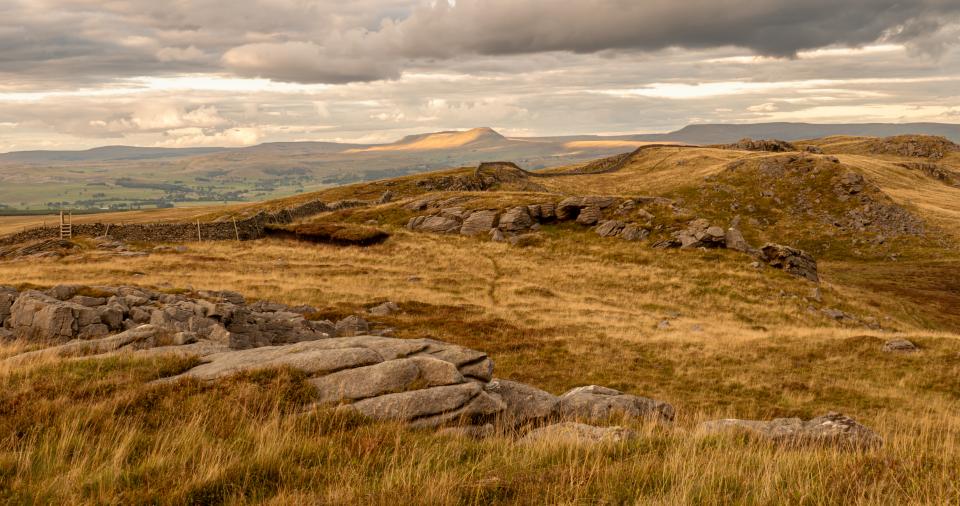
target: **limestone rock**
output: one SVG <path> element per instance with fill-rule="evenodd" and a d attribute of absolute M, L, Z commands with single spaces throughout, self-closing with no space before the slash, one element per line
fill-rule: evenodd
<path fill-rule="evenodd" d="M 392 201 L 394 197 L 394 193 L 392 191 L 388 190 L 381 195 L 377 202 L 379 204 L 384 204 L 388 203 Z"/>
<path fill-rule="evenodd" d="M 387 316 L 393 313 L 400 311 L 399 307 L 396 303 L 388 301 L 373 307 L 368 310 L 369 313 L 374 316 Z"/>
<path fill-rule="evenodd" d="M 505 406 L 500 418 L 503 422 L 513 426 L 520 426 L 532 423 L 536 423 L 556 418 L 559 413 L 559 398 L 549 393 L 526 384 L 502 379 L 493 379 L 485 388 L 487 392 L 502 401 Z"/>
<path fill-rule="evenodd" d="M 16 337 L 29 340 L 68 340 L 79 336 L 85 327 L 100 324 L 100 316 L 96 309 L 62 301 L 39 292 L 31 290 L 21 294 L 11 306 L 8 324 Z M 101 329 L 97 327 L 88 331 L 85 335 L 97 334 Z"/>
<path fill-rule="evenodd" d="M 347 337 L 369 333 L 369 323 L 362 318 L 356 315 L 352 315 L 337 322 L 335 327 L 336 337 Z"/>
<path fill-rule="evenodd" d="M 594 206 L 589 206 L 581 209 L 576 219 L 576 222 L 581 225 L 588 226 L 592 226 L 598 223 L 598 222 L 602 217 L 601 208 Z"/>
<path fill-rule="evenodd" d="M 612 389 L 595 385 L 573 388 L 560 396 L 560 414 L 565 419 L 581 419 L 593 422 L 602 422 L 617 416 L 624 416 L 634 418 L 648 418 L 665 421 L 672 421 L 675 414 L 673 406 L 664 402 L 628 394 Z"/>
<path fill-rule="evenodd" d="M 485 233 L 496 227 L 498 215 L 496 211 L 488 210 L 481 210 L 473 213 L 467 218 L 464 221 L 460 231 L 461 235 L 473 236 Z"/>
<path fill-rule="evenodd" d="M 761 248 L 761 257 L 770 266 L 781 269 L 793 275 L 804 278 L 814 282 L 819 282 L 816 260 L 808 253 L 791 247 L 772 243 L 768 243 Z"/>
<path fill-rule="evenodd" d="M 454 219 L 441 216 L 422 216 L 411 219 L 406 226 L 410 229 L 425 232 L 446 234 L 459 232 L 461 226 L 460 222 Z"/>
<path fill-rule="evenodd" d="M 491 229 L 490 232 L 490 237 L 491 241 L 496 242 L 503 242 L 506 240 L 503 232 L 499 229 Z"/>
<path fill-rule="evenodd" d="M 752 252 L 753 248 L 748 243 L 739 229 L 730 227 L 732 228 L 727 229 L 725 233 L 725 248 L 746 253 Z"/>
<path fill-rule="evenodd" d="M 309 380 L 319 393 L 319 403 L 338 403 L 365 399 L 382 395 L 407 391 L 414 387 L 425 388 L 459 384 L 467 381 L 452 363 L 430 357 L 414 357 L 387 361 L 372 365 L 346 370 Z"/>
<path fill-rule="evenodd" d="M 484 392 L 480 384 L 469 382 L 461 384 L 435 387 L 384 395 L 367 399 L 338 408 L 345 411 L 353 411 L 376 420 L 395 420 L 407 422 L 411 427 L 435 427 L 447 424 L 460 423 L 473 423 L 494 416 L 504 408 L 501 402 Z"/>
<path fill-rule="evenodd" d="M 911 341 L 904 339 L 894 339 L 886 342 L 883 346 L 883 351 L 888 352 L 912 352 L 919 351 L 919 348 Z"/>
<path fill-rule="evenodd" d="M 637 433 L 631 429 L 617 426 L 611 427 L 599 427 L 573 422 L 564 422 L 531 430 L 520 441 L 527 444 L 554 444 L 573 445 L 584 444 L 588 445 L 597 444 L 621 444 L 638 438 Z"/>
<path fill-rule="evenodd" d="M 12 287 L 4 286 L 0 286 L 0 328 L 4 328 L 5 324 L 11 313 L 11 307 L 19 295 L 18 291 Z"/>
<path fill-rule="evenodd" d="M 807 421 L 796 418 L 780 418 L 768 421 L 729 419 L 711 421 L 701 424 L 699 430 L 705 433 L 718 433 L 733 430 L 745 431 L 778 443 L 794 445 L 822 444 L 861 449 L 873 448 L 882 445 L 882 439 L 873 431 L 842 414 L 833 412 Z"/>
<path fill-rule="evenodd" d="M 622 232 L 626 225 L 624 222 L 617 220 L 608 220 L 600 223 L 595 230 L 598 235 L 602 237 L 614 237 Z"/>
<path fill-rule="evenodd" d="M 519 206 L 508 210 L 500 217 L 498 227 L 505 232 L 520 232 L 528 230 L 534 223 L 530 215 L 527 207 Z"/>
<path fill-rule="evenodd" d="M 642 240 L 649 236 L 649 232 L 650 231 L 635 224 L 631 223 L 624 226 L 619 236 L 622 239 L 628 241 L 637 241 Z"/>
<path fill-rule="evenodd" d="M 705 219 L 696 219 L 689 223 L 686 229 L 677 233 L 676 237 L 680 244 L 680 248 L 715 247 L 721 247 L 725 245 L 726 233 L 721 227 L 713 226 Z"/>

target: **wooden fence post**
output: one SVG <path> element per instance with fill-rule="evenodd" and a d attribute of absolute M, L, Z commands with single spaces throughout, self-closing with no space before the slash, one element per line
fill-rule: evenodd
<path fill-rule="evenodd" d="M 235 231 L 236 239 L 239 243 L 240 240 L 238 228 L 235 217 L 233 217 L 232 222 L 233 220 L 233 224 Z"/>
<path fill-rule="evenodd" d="M 198 242 L 202 242 L 200 222 L 200 221 L 198 218 L 197 222 L 197 226 Z"/>

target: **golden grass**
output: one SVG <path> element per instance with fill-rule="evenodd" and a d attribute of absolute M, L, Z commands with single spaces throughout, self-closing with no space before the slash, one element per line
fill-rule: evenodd
<path fill-rule="evenodd" d="M 960 502 L 960 377 L 957 300 L 960 259 L 953 250 L 939 250 L 940 260 L 921 257 L 895 262 L 821 261 L 822 303 L 811 298 L 812 284 L 776 270 L 751 268 L 751 257 L 725 250 L 662 251 L 597 235 L 569 223 L 543 227 L 544 244 L 523 249 L 476 239 L 408 232 L 386 207 L 341 211 L 338 220 L 377 220 L 393 234 L 385 243 L 365 248 L 316 245 L 280 240 L 190 243 L 186 252 L 127 258 L 103 257 L 91 251 L 59 261 L 0 262 L 0 281 L 43 286 L 65 283 L 238 290 L 250 297 L 316 306 L 324 317 L 343 317 L 389 299 L 400 304 L 402 312 L 372 320 L 395 328 L 399 338 L 431 337 L 487 351 L 496 362 L 496 374 L 557 393 L 591 382 L 668 401 L 677 406 L 678 419 L 672 427 L 631 423 L 642 435 L 633 443 L 595 448 L 515 444 L 510 433 L 477 442 L 321 414 L 298 415 L 313 395 L 299 373 L 283 370 L 244 375 L 221 383 L 148 386 L 147 382 L 192 366 L 191 358 L 140 358 L 130 354 L 103 359 L 45 360 L 22 368 L 0 367 L 0 503 L 307 504 L 950 504 Z M 694 431 L 700 420 L 719 417 L 815 416 L 838 409 L 878 431 L 886 443 L 878 449 L 858 453 L 818 447 L 786 449 L 741 436 L 703 436 Z M 656 148 L 618 174 L 537 179 L 560 193 L 656 194 L 698 182 L 744 153 L 696 148 Z M 842 159 L 894 191 L 908 191 L 916 176 L 844 154 Z M 950 227 L 951 194 L 923 187 L 916 207 Z M 818 313 L 827 306 L 880 321 L 884 330 L 842 325 Z M 472 194 L 471 206 L 499 206 L 501 198 L 536 201 L 538 194 Z M 917 354 L 888 354 L 879 350 L 884 340 L 905 337 L 922 346 Z M 326 195 L 373 194 L 390 187 L 383 182 L 336 190 Z M 0 344 L 0 358 L 35 348 L 30 342 Z M 404 178 L 391 187 L 415 195 L 415 178 Z"/>

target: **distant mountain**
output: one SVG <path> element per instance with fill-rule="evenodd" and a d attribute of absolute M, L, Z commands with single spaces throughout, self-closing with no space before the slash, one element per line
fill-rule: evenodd
<path fill-rule="evenodd" d="M 447 150 L 465 148 L 482 148 L 501 147 L 512 142 L 494 130 L 488 127 L 484 127 L 463 131 L 447 131 L 408 136 L 394 143 L 350 150 L 354 152 L 418 151 Z"/>
<path fill-rule="evenodd" d="M 50 151 L 42 150 L 13 152 L 0 154 L 0 161 L 6 162 L 31 163 L 72 162 L 107 161 L 130 161 L 165 158 L 176 158 L 189 157 L 226 151 L 230 148 L 156 148 L 121 146 L 107 146 L 79 151 Z"/>
<path fill-rule="evenodd" d="M 55 163 L 141 161 L 198 157 L 205 155 L 223 155 L 232 160 L 254 156 L 258 158 L 278 156 L 376 155 L 471 151 L 498 150 L 560 154 L 566 151 L 589 149 L 628 149 L 640 142 L 671 142 L 695 144 L 732 143 L 745 137 L 790 140 L 810 139 L 835 135 L 871 136 L 882 137 L 903 134 L 922 134 L 943 136 L 960 143 L 960 124 L 932 123 L 907 123 L 821 124 L 780 122 L 749 124 L 706 124 L 690 125 L 670 133 L 611 136 L 577 135 L 550 137 L 506 137 L 488 127 L 459 131 L 445 131 L 407 136 L 393 143 L 373 145 L 326 142 L 284 142 L 266 143 L 243 148 L 158 148 L 119 146 L 109 146 L 80 151 L 23 151 L 0 154 L 0 163 L 51 164 Z"/>
<path fill-rule="evenodd" d="M 622 138 L 645 141 L 671 141 L 695 144 L 708 144 L 731 143 L 746 137 L 755 138 L 772 138 L 791 141 L 841 135 L 884 137 L 905 134 L 941 135 L 955 142 L 960 142 L 960 124 L 930 123 L 909 123 L 899 124 L 877 123 L 849 124 L 821 124 L 780 122 L 774 123 L 740 124 L 706 124 L 690 125 L 671 133 L 622 136 Z"/>

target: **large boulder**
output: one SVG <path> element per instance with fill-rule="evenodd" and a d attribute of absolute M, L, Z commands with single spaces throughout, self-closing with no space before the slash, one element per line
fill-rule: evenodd
<path fill-rule="evenodd" d="M 509 233 L 511 232 L 516 233 L 528 230 L 535 223 L 529 212 L 528 208 L 524 206 L 518 206 L 510 209 L 503 213 L 499 220 L 498 228 Z"/>
<path fill-rule="evenodd" d="M 595 385 L 573 388 L 560 396 L 560 414 L 565 419 L 583 420 L 596 423 L 606 421 L 614 417 L 644 418 L 664 421 L 672 421 L 675 415 L 675 411 L 672 405 L 661 401 L 627 394 L 613 389 Z"/>
<path fill-rule="evenodd" d="M 496 211 L 490 210 L 480 210 L 472 213 L 464 221 L 460 231 L 461 235 L 474 236 L 487 233 L 497 226 L 497 221 L 498 215 Z"/>
<path fill-rule="evenodd" d="M 19 295 L 18 291 L 12 287 L 4 286 L 0 286 L 0 328 L 4 328 L 7 321 L 11 314 L 11 307 Z"/>
<path fill-rule="evenodd" d="M 38 291 L 31 290 L 21 294 L 11 306 L 8 325 L 16 337 L 28 340 L 49 341 L 70 340 L 81 336 L 88 337 L 100 337 L 102 333 L 100 313 L 95 309 L 56 299 Z"/>
<path fill-rule="evenodd" d="M 808 253 L 804 251 L 783 245 L 768 243 L 762 247 L 760 252 L 761 258 L 771 266 L 785 271 L 795 276 L 807 279 L 814 282 L 819 282 L 816 260 Z"/>
<path fill-rule="evenodd" d="M 576 223 L 585 226 L 592 226 L 598 223 L 602 217 L 601 207 L 593 206 L 589 206 L 581 209 L 576 219 Z"/>
<path fill-rule="evenodd" d="M 521 426 L 555 419 L 559 414 L 559 398 L 549 393 L 526 384 L 502 379 L 493 379 L 485 388 L 487 393 L 494 396 L 504 404 L 504 409 L 501 415 L 501 422 L 511 426 Z"/>
<path fill-rule="evenodd" d="M 843 414 L 832 412 L 823 416 L 805 421 L 798 418 L 779 418 L 768 421 L 729 419 L 725 419 L 705 422 L 698 427 L 702 433 L 719 433 L 733 431 L 746 432 L 777 443 L 797 445 L 819 444 L 864 449 L 876 447 L 882 445 L 882 440 L 875 432 Z"/>
<path fill-rule="evenodd" d="M 415 427 L 430 427 L 455 423 L 476 423 L 497 416 L 505 407 L 499 398 L 486 392 L 485 387 L 492 374 L 493 364 L 486 354 L 459 346 L 426 339 L 405 340 L 371 336 L 356 336 L 224 352 L 206 356 L 207 362 L 165 381 L 186 378 L 214 380 L 242 372 L 273 368 L 287 367 L 302 371 L 317 390 L 321 405 L 341 405 L 338 409 L 355 412 L 374 419 L 401 421 Z"/>

